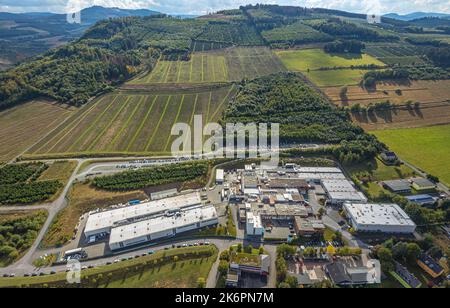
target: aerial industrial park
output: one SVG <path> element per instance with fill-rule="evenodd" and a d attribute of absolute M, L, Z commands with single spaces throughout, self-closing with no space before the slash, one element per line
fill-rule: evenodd
<path fill-rule="evenodd" d="M 23 266 L 14 272 L 9 269 L 3 270 L 6 281 L 14 281 L 18 276 L 31 277 L 40 276 L 57 277 L 59 271 L 66 272 L 66 263 L 75 261 L 80 262 L 80 270 L 107 269 L 109 265 L 126 264 L 129 260 L 151 258 L 159 252 L 207 247 L 218 247 L 220 255 L 216 261 L 212 259 L 212 268 L 205 280 L 205 287 L 251 288 L 260 287 L 273 287 L 286 283 L 307 287 L 323 285 L 339 287 L 381 285 L 386 278 L 383 273 L 384 265 L 377 255 L 378 243 L 394 238 L 411 242 L 423 240 L 423 236 L 416 232 L 417 226 L 399 204 L 371 202 L 341 168 L 328 166 L 304 167 L 296 163 L 285 163 L 274 169 L 265 169 L 258 163 L 247 163 L 243 161 L 237 165 L 232 161 L 215 167 L 205 188 L 182 190 L 174 189 L 153 191 L 148 199 L 135 199 L 117 204 L 109 204 L 82 214 L 74 231 L 72 239 L 60 248 L 33 252 L 33 258 L 40 260 L 52 257 L 52 262 L 38 268 Z M 109 176 L 122 173 L 124 168 L 131 170 L 146 170 L 148 161 L 135 160 L 127 163 L 115 163 L 95 164 L 86 168 L 91 173 L 93 167 Z M 445 277 L 445 269 L 438 260 L 421 251 L 417 258 L 417 266 L 429 272 L 427 265 L 434 261 L 432 282 L 439 284 Z M 392 272 L 401 285 L 405 285 L 405 275 L 419 280 L 396 260 Z M 79 172 L 78 181 L 94 175 L 85 172 Z M 280 269 L 279 256 L 286 253 L 283 258 L 286 268 Z M 155 159 L 153 165 L 167 165 L 168 161 Z M 279 281 L 279 270 L 285 271 L 286 281 Z M 411 287 L 423 286 L 414 282 Z"/>
<path fill-rule="evenodd" d="M 193 302 L 221 289 L 225 295 L 236 294 L 236 301 L 256 301 L 254 294 L 264 294 L 262 301 L 280 302 L 272 296 L 283 289 L 362 288 L 450 288 L 450 15 L 442 0 L 426 3 L 442 13 L 387 14 L 400 7 L 383 0 L 379 8 L 387 15 L 361 11 L 369 1 L 361 1 L 349 8 L 344 0 L 331 3 L 329 8 L 254 4 L 239 0 L 234 8 L 215 5 L 197 16 L 127 8 L 142 6 L 153 1 L 115 1 L 127 9 L 94 6 L 66 14 L 47 12 L 50 8 L 32 7 L 40 12 L 18 13 L 27 10 L 18 3 L 0 7 L 0 37 L 0 288 L 159 288 L 184 290 L 177 302 Z M 416 0 L 410 7 L 424 7 Z"/>

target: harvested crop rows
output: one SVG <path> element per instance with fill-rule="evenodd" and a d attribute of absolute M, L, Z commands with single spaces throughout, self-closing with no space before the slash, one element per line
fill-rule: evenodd
<path fill-rule="evenodd" d="M 55 128 L 67 117 L 73 112 L 64 106 L 38 101 L 34 101 L 0 113 L 0 161 L 8 161 L 27 149 L 27 147 L 31 146 L 46 134 Z"/>
<path fill-rule="evenodd" d="M 414 102 L 419 102 L 423 105 L 431 103 L 438 103 L 450 101 L 450 80 L 443 80 L 439 81 L 413 81 L 405 83 L 391 82 L 378 83 L 375 90 L 368 91 L 359 86 L 349 86 L 345 99 L 340 95 L 341 87 L 328 87 L 323 90 L 337 106 L 351 106 L 357 104 L 364 106 L 374 103 L 388 100 L 392 103 L 397 104 L 404 104 L 409 101 Z"/>
<path fill-rule="evenodd" d="M 386 43 L 382 44 L 368 44 L 366 48 L 366 52 L 372 56 L 382 61 L 387 64 L 392 65 L 396 64 L 405 65 L 423 64 L 424 60 L 420 57 L 423 53 L 422 48 L 416 46 L 405 44 L 391 44 Z"/>
<path fill-rule="evenodd" d="M 225 50 L 193 53 L 191 57 L 190 61 L 159 61 L 153 71 L 147 75 L 131 81 L 130 85 L 172 83 L 176 84 L 199 83 L 219 83 L 224 82 L 239 81 L 245 78 L 253 78 L 285 70 L 282 64 L 268 48 L 231 48 Z"/>
<path fill-rule="evenodd" d="M 366 130 L 372 131 L 373 130 L 380 130 L 402 128 L 410 128 L 423 127 L 442 124 L 446 124 L 450 123 L 450 103 L 428 103 L 430 104 L 422 105 L 419 109 L 403 107 L 393 110 L 385 110 L 375 111 L 370 114 L 361 114 L 352 116 L 354 121 L 360 126 Z"/>
<path fill-rule="evenodd" d="M 214 42 L 231 44 L 249 46 L 254 46 L 263 45 L 264 43 L 261 37 L 257 31 L 254 27 L 246 24 L 240 23 L 226 23 L 222 22 L 220 23 L 210 23 L 206 26 L 205 31 L 196 39 L 203 41 L 209 41 Z"/>
<path fill-rule="evenodd" d="M 102 97 L 96 102 L 86 106 L 73 116 L 53 134 L 44 139 L 30 150 L 28 155 L 45 157 L 58 155 L 63 156 L 74 156 L 78 154 L 149 153 L 170 153 L 171 141 L 175 138 L 170 136 L 172 126 L 176 123 L 186 123 L 191 124 L 195 115 L 202 115 L 204 122 L 218 120 L 229 99 L 233 97 L 236 91 L 235 86 L 227 86 L 217 89 L 196 93 L 179 91 L 175 93 L 167 92 L 130 93 L 120 92 Z"/>

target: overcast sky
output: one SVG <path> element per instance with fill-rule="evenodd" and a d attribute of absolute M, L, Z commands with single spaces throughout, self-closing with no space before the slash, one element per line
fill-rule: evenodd
<path fill-rule="evenodd" d="M 80 3 L 82 8 L 97 5 L 132 9 L 143 8 L 155 10 L 166 13 L 201 14 L 228 8 L 235 8 L 241 5 L 259 3 L 266 3 L 284 5 L 290 5 L 312 7 L 320 7 L 338 9 L 361 13 L 389 13 L 393 12 L 402 14 L 420 11 L 427 12 L 431 12 L 450 13 L 450 0 L 0 0 L 0 12 L 67 12 L 68 4 Z"/>

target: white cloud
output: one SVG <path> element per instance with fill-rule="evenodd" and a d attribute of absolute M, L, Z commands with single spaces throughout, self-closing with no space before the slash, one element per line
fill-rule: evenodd
<path fill-rule="evenodd" d="M 363 13 L 372 12 L 377 9 L 383 13 L 388 13 L 392 12 L 401 13 L 407 13 L 419 11 L 432 12 L 443 12 L 450 13 L 450 0 L 342 0 L 69 0 L 73 2 L 78 1 L 82 7 L 86 7 L 94 5 L 100 5 L 110 7 L 117 7 L 131 9 L 144 8 L 157 10 L 167 13 L 186 13 L 199 14 L 223 9 L 240 7 L 238 6 L 254 3 L 260 3 L 314 7 L 321 7 L 344 10 Z M 0 11 L 19 12 L 41 11 L 64 12 L 66 11 L 68 0 L 0 0 Z"/>

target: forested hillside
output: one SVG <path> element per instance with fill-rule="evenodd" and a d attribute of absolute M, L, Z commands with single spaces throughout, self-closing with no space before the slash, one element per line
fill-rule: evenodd
<path fill-rule="evenodd" d="M 403 66 L 419 79 L 438 68 L 443 69 L 438 76 L 445 76 L 448 71 L 448 47 L 445 42 L 450 39 L 444 35 L 447 29 L 441 23 L 432 30 L 433 35 L 422 35 L 416 31 L 419 27 L 413 23 L 386 18 L 378 25 L 368 24 L 364 15 L 329 10 L 271 5 L 249 5 L 238 9 L 220 12 L 199 18 L 186 20 L 160 15 L 145 17 L 126 17 L 101 21 L 86 31 L 82 38 L 65 46 L 52 50 L 30 62 L 24 63 L 9 71 L 0 74 L 0 110 L 36 97 L 45 97 L 73 105 L 79 106 L 84 104 L 91 98 L 111 89 L 143 71 L 152 69 L 158 59 L 173 61 L 189 61 L 193 52 L 236 46 L 268 46 L 274 48 L 290 48 L 305 44 L 314 44 L 321 46 L 328 42 L 332 43 L 327 50 L 333 53 L 352 44 L 350 40 L 357 40 L 366 43 L 391 44 L 401 40 L 409 44 L 420 44 L 424 49 L 417 48 L 413 62 L 397 57 L 387 59 L 388 64 L 394 63 Z M 418 69 L 416 62 L 421 62 Z M 364 46 L 360 44 L 358 51 Z"/>
<path fill-rule="evenodd" d="M 230 123 L 281 123 L 280 139 L 284 142 L 317 142 L 335 144 L 341 145 L 335 154 L 343 161 L 357 161 L 375 156 L 381 150 L 381 144 L 372 136 L 366 135 L 361 128 L 351 122 L 347 112 L 333 107 L 313 89 L 309 87 L 301 76 L 293 73 L 280 73 L 280 74 L 264 77 L 248 82 L 242 82 L 240 91 L 225 111 L 224 120 Z"/>

